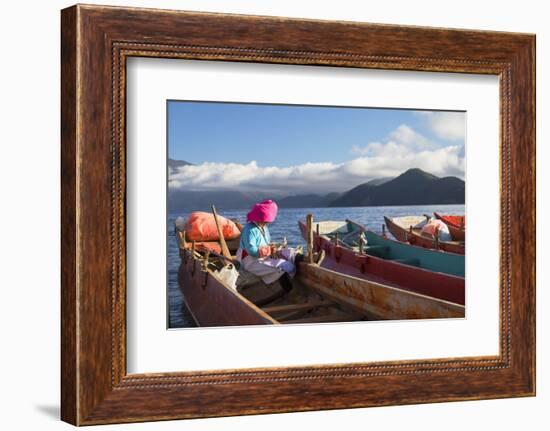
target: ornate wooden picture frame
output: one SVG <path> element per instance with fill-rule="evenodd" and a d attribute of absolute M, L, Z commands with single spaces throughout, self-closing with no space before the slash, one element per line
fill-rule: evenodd
<path fill-rule="evenodd" d="M 525 396 L 535 395 L 535 35 L 340 22 L 78 5 L 62 11 L 61 45 L 62 197 L 62 374 L 61 416 L 64 421 L 79 425 L 359 407 Z M 126 269 L 125 246 L 126 138 L 125 132 L 126 60 L 131 56 L 306 65 L 325 65 L 358 68 L 469 73 L 498 75 L 500 84 L 501 223 L 500 227 L 500 355 L 494 356 L 252 369 L 144 374 L 126 373 Z"/>

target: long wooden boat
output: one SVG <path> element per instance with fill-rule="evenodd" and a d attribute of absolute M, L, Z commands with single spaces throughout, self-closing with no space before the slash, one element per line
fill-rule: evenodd
<path fill-rule="evenodd" d="M 465 255 L 452 253 L 446 253 L 436 250 L 415 246 L 407 243 L 396 241 L 367 229 L 359 223 L 350 220 L 347 222 L 358 227 L 356 229 L 362 229 L 366 245 L 364 248 L 365 253 L 370 255 L 419 267 L 431 271 L 440 272 L 459 277 L 464 278 L 465 274 Z"/>
<path fill-rule="evenodd" d="M 301 264 L 301 280 L 324 297 L 333 300 L 367 316 L 368 320 L 407 319 L 452 318 L 464 318 L 464 306 L 458 304 L 394 287 L 389 285 L 367 280 L 349 275 L 345 275 L 327 268 L 306 264 Z"/>
<path fill-rule="evenodd" d="M 214 326 L 311 323 L 390 319 L 415 319 L 464 317 L 464 306 L 349 275 L 344 275 L 312 263 L 300 262 L 291 293 L 286 294 L 278 282 L 266 286 L 258 277 L 239 269 L 236 287 L 232 287 L 222 275 L 228 264 L 227 258 L 180 246 L 181 262 L 178 275 L 178 281 L 186 304 L 198 326 Z"/>
<path fill-rule="evenodd" d="M 465 254 L 465 243 L 462 241 L 441 241 L 430 236 L 422 235 L 421 230 L 422 224 L 425 222 L 426 218 L 422 216 L 409 216 L 405 217 L 400 217 L 392 218 L 384 217 L 385 223 L 388 229 L 395 238 L 399 241 L 408 243 L 417 246 L 431 249 L 435 249 L 458 254 Z"/>
<path fill-rule="evenodd" d="M 178 283 L 187 307 L 198 326 L 224 326 L 245 325 L 335 322 L 358 320 L 365 320 L 366 316 L 343 308 L 337 303 L 325 299 L 318 294 L 297 282 L 290 293 L 286 294 L 278 282 L 266 286 L 259 277 L 245 271 L 236 269 L 239 263 L 227 259 L 208 248 L 202 247 L 197 243 L 190 248 L 183 232 L 176 231 L 179 243 L 181 261 L 178 273 Z M 232 286 L 222 273 L 232 266 L 238 273 L 236 286 Z M 233 255 L 237 249 L 228 244 Z"/>
<path fill-rule="evenodd" d="M 434 211 L 434 217 L 442 221 L 446 224 L 453 239 L 457 241 L 465 241 L 465 216 L 453 215 L 442 215 Z"/>
<path fill-rule="evenodd" d="M 314 243 L 316 250 L 325 250 L 325 257 L 321 266 L 336 272 L 406 290 L 462 305 L 465 303 L 464 256 L 445 253 L 419 248 L 389 240 L 385 240 L 372 232 L 368 231 L 360 225 L 351 221 L 337 222 L 314 222 Z M 367 243 L 356 246 L 356 240 L 346 241 L 345 238 L 353 238 L 356 232 L 363 232 Z M 307 228 L 303 222 L 298 222 L 303 235 L 306 238 Z M 452 261 L 455 256 L 457 260 Z"/>

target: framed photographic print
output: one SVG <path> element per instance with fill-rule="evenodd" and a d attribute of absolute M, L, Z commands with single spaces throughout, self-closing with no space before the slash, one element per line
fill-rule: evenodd
<path fill-rule="evenodd" d="M 535 391 L 535 39 L 534 35 L 80 5 L 62 11 L 62 419 L 77 425 L 359 407 L 534 395 Z"/>

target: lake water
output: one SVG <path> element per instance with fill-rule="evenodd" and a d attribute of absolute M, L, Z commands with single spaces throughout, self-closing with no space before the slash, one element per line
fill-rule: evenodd
<path fill-rule="evenodd" d="M 281 242 L 286 235 L 289 246 L 295 246 L 302 244 L 305 249 L 305 244 L 298 227 L 298 220 L 305 220 L 306 215 L 310 213 L 314 215 L 314 221 L 337 220 L 351 219 L 360 223 L 376 232 L 381 232 L 384 221 L 383 216 L 394 217 L 413 215 L 433 214 L 434 211 L 444 214 L 464 214 L 464 205 L 428 205 L 424 206 L 361 207 L 332 208 L 280 209 L 276 221 L 268 226 L 274 242 Z M 195 326 L 189 312 L 186 308 L 178 286 L 177 277 L 178 268 L 180 263 L 179 252 L 174 231 L 174 220 L 179 216 L 187 217 L 188 213 L 180 213 L 176 214 L 169 214 L 167 227 L 168 243 L 168 255 L 167 259 L 168 271 L 168 289 L 169 315 L 170 328 L 182 328 Z M 236 218 L 244 224 L 246 217 L 247 210 L 220 211 L 220 215 L 229 218 Z"/>

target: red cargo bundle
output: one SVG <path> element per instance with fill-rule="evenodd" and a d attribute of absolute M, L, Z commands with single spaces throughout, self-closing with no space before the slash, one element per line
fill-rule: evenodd
<path fill-rule="evenodd" d="M 185 224 L 186 239 L 193 241 L 219 241 L 219 236 L 213 214 L 210 213 L 197 211 L 190 214 Z M 239 237 L 240 231 L 234 222 L 224 217 L 218 215 L 218 222 L 222 230 L 223 235 L 226 241 Z"/>

